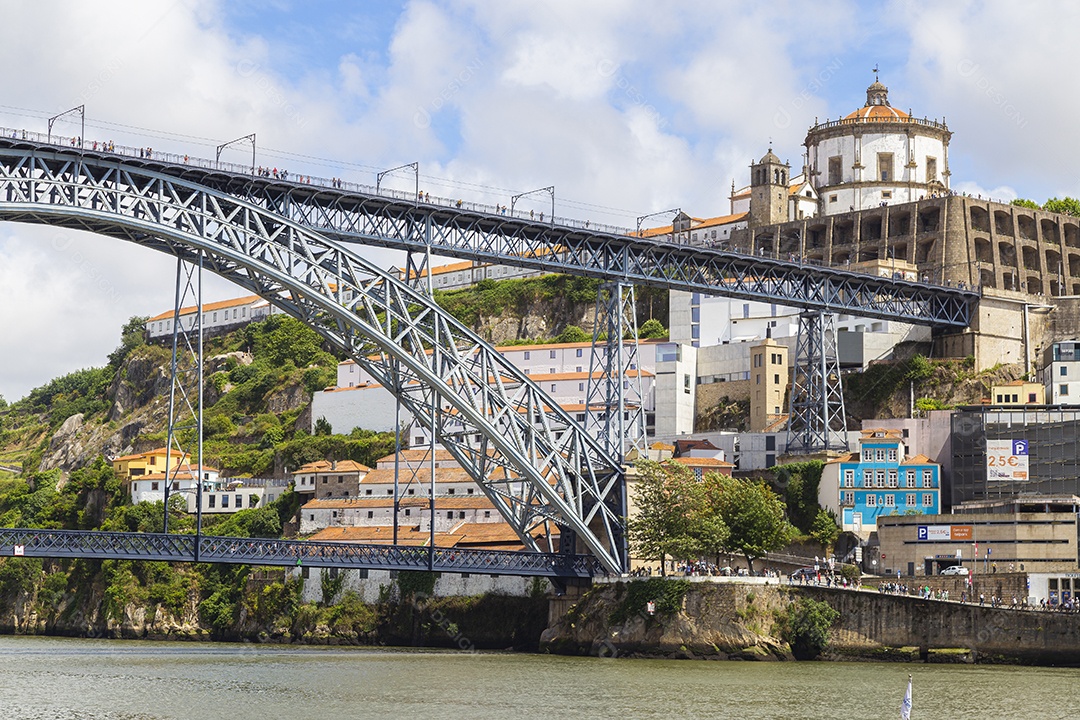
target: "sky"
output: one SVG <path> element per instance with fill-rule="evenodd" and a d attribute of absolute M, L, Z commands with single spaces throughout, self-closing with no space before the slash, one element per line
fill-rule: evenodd
<path fill-rule="evenodd" d="M 677 207 L 699 218 L 728 214 L 731 184 L 746 185 L 749 164 L 771 147 L 798 171 L 807 127 L 862 107 L 876 66 L 893 106 L 945 122 L 954 133 L 949 152 L 952 189 L 1002 199 L 1080 196 L 1080 144 L 1072 141 L 1080 100 L 1071 83 L 1073 37 L 1080 28 L 1080 2 L 1001 2 L 741 2 L 642 0 L 431 0 L 344 2 L 285 0 L 128 0 L 94 3 L 4 1 L 0 46 L 0 126 L 45 131 L 47 117 L 85 104 L 87 138 L 213 158 L 215 145 L 256 132 L 258 162 L 301 173 L 373 184 L 376 173 L 407 163 L 419 162 L 421 188 L 435 195 L 506 204 L 513 194 L 554 185 L 557 214 L 634 228 L 636 217 Z M 13 402 L 56 376 L 104 363 L 128 317 L 158 314 L 172 307 L 175 261 L 162 254 L 113 239 L 46 227 L 0 223 L 0 395 Z M 206 301 L 247 294 L 219 279 L 208 278 Z M 63 118 L 54 131 L 71 135 L 77 121 Z M 411 188 L 413 178 L 400 171 L 387 180 Z M 227 149 L 222 159 L 244 162 L 244 149 Z"/>

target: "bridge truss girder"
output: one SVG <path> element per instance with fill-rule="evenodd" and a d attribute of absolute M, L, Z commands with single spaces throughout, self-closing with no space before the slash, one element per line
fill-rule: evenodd
<path fill-rule="evenodd" d="M 808 454 L 826 451 L 847 451 L 846 417 L 839 363 L 834 317 L 823 312 L 805 312 L 800 315 L 790 403 L 790 410 L 787 435 L 787 454 Z"/>
<path fill-rule="evenodd" d="M 490 346 L 426 297 L 358 255 L 354 250 L 251 203 L 192 182 L 125 164 L 86 163 L 80 156 L 53 152 L 25 152 L 0 149 L 0 220 L 62 226 L 123 239 L 193 262 L 202 251 L 204 268 L 258 294 L 313 328 L 334 346 L 343 350 L 385 387 L 398 394 L 403 406 L 427 426 L 429 408 L 438 408 L 432 433 L 469 473 L 530 550 L 554 550 L 554 529 L 561 523 L 612 573 L 625 570 L 619 548 L 623 519 L 619 508 L 623 482 L 623 468 L 538 386 Z"/>
<path fill-rule="evenodd" d="M 157 160 L 134 158 L 13 138 L 0 138 L 0 146 L 18 153 L 76 159 L 91 166 L 141 168 L 179 178 L 219 191 L 309 228 L 329 239 L 419 252 L 429 248 L 439 255 L 700 293 L 923 325 L 961 329 L 969 325 L 980 294 L 970 289 L 946 288 L 836 268 L 790 263 L 775 259 L 615 234 L 430 203 L 367 192 L 293 182 Z"/>

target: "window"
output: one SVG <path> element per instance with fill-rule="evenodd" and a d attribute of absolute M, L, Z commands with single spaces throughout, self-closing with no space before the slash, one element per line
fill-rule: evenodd
<path fill-rule="evenodd" d="M 884 470 L 876 471 L 875 482 L 875 487 L 881 488 L 885 486 L 886 474 Z"/>
<path fill-rule="evenodd" d="M 888 461 L 891 462 L 896 462 L 898 453 L 896 448 L 890 448 L 887 453 Z"/>
<path fill-rule="evenodd" d="M 843 483 L 844 487 L 854 487 L 854 469 L 845 469 L 844 472 Z"/>
<path fill-rule="evenodd" d="M 893 488 L 898 487 L 898 474 L 896 470 L 888 470 L 888 487 Z"/>
<path fill-rule="evenodd" d="M 873 494 L 866 495 L 866 507 L 876 507 L 877 503 L 877 496 Z"/>
<path fill-rule="evenodd" d="M 447 519 L 453 519 L 454 515 L 453 511 L 447 511 Z"/>
<path fill-rule="evenodd" d="M 842 156 L 834 156 L 829 158 L 828 163 L 828 185 L 836 185 L 842 182 Z"/>
<path fill-rule="evenodd" d="M 159 482 L 155 481 L 151 483 L 151 490 L 154 491 L 158 491 L 159 489 Z"/>
<path fill-rule="evenodd" d="M 455 490 L 454 488 L 449 488 L 447 491 L 448 496 L 449 495 L 451 495 L 455 494 Z"/>
<path fill-rule="evenodd" d="M 579 383 L 578 388 L 579 391 L 584 391 L 585 389 L 585 384 L 583 383 Z"/>
<path fill-rule="evenodd" d="M 883 191 L 882 194 L 882 198 L 885 199 L 891 199 L 892 197 L 892 192 L 890 191 Z"/>
<path fill-rule="evenodd" d="M 923 484 L 921 485 L 925 488 L 933 488 L 933 474 L 932 470 L 924 470 L 922 474 Z"/>
<path fill-rule="evenodd" d="M 931 493 L 924 493 L 923 496 L 923 503 L 922 503 L 924 507 L 934 507 L 934 495 Z"/>
<path fill-rule="evenodd" d="M 1037 399 L 1036 393 L 1029 393 L 1028 396 L 1028 403 L 1035 403 Z"/>
<path fill-rule="evenodd" d="M 373 519 L 374 515 L 374 512 L 372 511 L 368 511 L 367 514 L 367 518 L 369 519 Z"/>
<path fill-rule="evenodd" d="M 838 196 L 839 195 L 833 194 L 829 196 L 829 201 L 830 203 L 834 203 L 838 201 Z"/>
<path fill-rule="evenodd" d="M 227 495 L 222 495 L 221 500 L 221 506 L 223 509 L 229 507 L 229 496 Z"/>
<path fill-rule="evenodd" d="M 556 351 L 554 350 L 550 350 L 549 353 L 549 359 L 555 359 L 556 357 Z"/>
<path fill-rule="evenodd" d="M 339 484 L 343 483 L 344 479 L 344 476 L 339 476 L 337 481 Z"/>
<path fill-rule="evenodd" d="M 780 375 L 778 374 L 774 374 L 774 382 L 775 384 L 779 384 L 780 382 Z"/>
<path fill-rule="evenodd" d="M 405 516 L 410 516 L 411 514 L 411 509 L 407 508 L 406 508 L 404 512 Z"/>
<path fill-rule="evenodd" d="M 926 159 L 926 182 L 932 182 L 937 180 L 937 162 L 936 158 L 927 156 Z"/>
<path fill-rule="evenodd" d="M 212 495 L 209 495 L 208 500 L 208 508 L 215 508 L 216 496 Z M 314 521 L 314 514 L 311 514 L 309 518 L 310 520 Z"/>
<path fill-rule="evenodd" d="M 875 462 L 884 462 L 886 459 L 886 452 L 884 448 L 879 448 L 875 450 L 874 458 L 875 456 Z"/>
<path fill-rule="evenodd" d="M 241 509 L 243 506 L 242 495 L 238 494 L 234 496 L 234 505 L 237 509 Z"/>
<path fill-rule="evenodd" d="M 474 493 L 474 489 L 472 488 L 468 488 L 467 491 L 467 495 L 473 495 Z"/>
<path fill-rule="evenodd" d="M 873 451 L 867 448 L 863 450 L 863 462 L 871 462 L 873 457 Z"/>
<path fill-rule="evenodd" d="M 916 488 L 916 470 L 908 470 L 907 475 L 906 486 L 909 488 Z"/>
<path fill-rule="evenodd" d="M 484 518 L 490 518 L 491 512 L 492 511 L 486 510 L 484 512 Z"/>
<path fill-rule="evenodd" d="M 367 489 L 366 490 L 365 495 L 372 495 L 373 490 L 369 488 Z"/>
<path fill-rule="evenodd" d="M 525 351 L 524 354 L 524 358 L 525 360 L 529 360 L 530 358 L 530 351 Z"/>
<path fill-rule="evenodd" d="M 1062 396 L 1069 396 L 1068 388 L 1068 384 L 1061 384 L 1059 388 L 1059 394 Z"/>
<path fill-rule="evenodd" d="M 908 493 L 905 498 L 905 502 L 906 506 L 913 507 L 916 505 L 916 493 Z"/>
<path fill-rule="evenodd" d="M 553 382 L 550 386 L 550 392 L 556 392 L 556 384 L 554 383 Z"/>
<path fill-rule="evenodd" d="M 895 507 L 895 496 L 892 494 L 885 494 L 884 499 L 884 503 L 886 507 Z"/>
<path fill-rule="evenodd" d="M 576 351 L 576 357 L 582 357 L 583 355 L 583 349 L 579 348 Z"/>
<path fill-rule="evenodd" d="M 465 517 L 465 512 L 463 511 L 459 511 L 458 518 L 460 519 L 464 519 Z"/>
<path fill-rule="evenodd" d="M 879 181 L 886 182 L 890 181 L 894 179 L 893 175 L 894 157 L 892 153 L 878 153 L 877 158 Z"/>
<path fill-rule="evenodd" d="M 850 491 L 843 492 L 843 497 L 842 504 L 852 506 L 850 505 L 854 505 L 854 492 Z"/>

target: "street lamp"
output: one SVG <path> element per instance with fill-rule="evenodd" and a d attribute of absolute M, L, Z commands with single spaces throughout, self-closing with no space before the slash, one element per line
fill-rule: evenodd
<path fill-rule="evenodd" d="M 517 200 L 525 196 L 537 193 L 541 193 L 545 192 L 550 194 L 551 202 L 550 222 L 554 226 L 555 202 L 555 186 L 549 186 L 547 187 L 541 188 L 525 192 L 512 196 L 511 201 L 511 215 L 513 215 L 515 206 Z"/>
<path fill-rule="evenodd" d="M 418 162 L 407 163 L 379 173 L 377 174 L 376 185 L 376 194 L 380 194 L 381 180 L 387 175 L 400 170 L 410 168 L 414 171 L 415 186 L 414 191 L 414 199 L 417 204 L 419 201 L 419 166 Z"/>
<path fill-rule="evenodd" d="M 671 213 L 677 214 L 681 212 L 681 208 L 675 208 L 671 209 L 658 211 L 637 217 L 636 228 L 636 236 L 641 238 L 641 227 L 644 220 L 651 217 Z"/>
<path fill-rule="evenodd" d="M 85 105 L 81 105 L 74 108 L 67 110 L 49 118 L 47 122 L 48 126 L 48 132 L 47 141 L 51 144 L 51 134 L 54 123 L 60 118 L 66 115 L 77 113 L 81 116 L 81 127 L 79 141 L 80 148 L 84 146 L 85 130 Z"/>
<path fill-rule="evenodd" d="M 252 133 L 220 145 L 216 149 L 216 157 L 215 164 L 219 167 L 221 152 L 228 146 L 238 143 L 244 143 L 251 142 L 252 157 L 251 174 L 255 175 L 256 143 L 256 134 Z"/>

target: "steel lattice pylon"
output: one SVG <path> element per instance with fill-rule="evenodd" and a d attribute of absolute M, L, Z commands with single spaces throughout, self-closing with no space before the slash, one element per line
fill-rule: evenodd
<path fill-rule="evenodd" d="M 593 339 L 586 399 L 588 428 L 600 441 L 612 457 L 623 458 L 635 449 L 638 457 L 645 457 L 646 442 L 644 403 L 638 363 L 638 354 L 635 292 L 633 285 L 620 283 L 606 283 L 600 286 L 597 298 Z"/>
<path fill-rule="evenodd" d="M 801 313 L 790 402 L 790 413 L 787 437 L 787 452 L 793 454 L 806 454 L 830 450 L 847 451 L 846 420 L 839 367 L 835 329 L 832 315 L 820 311 Z"/>
<path fill-rule="evenodd" d="M 530 550 L 541 550 L 535 535 L 543 536 L 546 550 L 554 550 L 554 527 L 564 524 L 610 572 L 624 571 L 621 549 L 623 471 L 621 465 L 521 372 L 489 345 L 418 292 L 344 246 L 267 210 L 219 191 L 150 170 L 113 163 L 85 163 L 78 154 L 0 149 L 0 220 L 68 227 L 127 240 L 190 261 L 203 252 L 205 268 L 263 297 L 303 321 L 351 357 L 385 387 L 398 390 L 403 406 L 424 424 L 431 424 L 426 412 L 435 407 L 437 415 L 431 432 L 470 474 Z"/>

